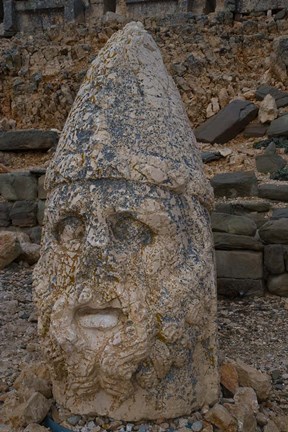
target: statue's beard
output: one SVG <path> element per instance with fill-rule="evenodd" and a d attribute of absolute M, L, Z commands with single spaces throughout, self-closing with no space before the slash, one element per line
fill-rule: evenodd
<path fill-rule="evenodd" d="M 51 345 L 52 340 L 53 350 L 47 353 L 55 374 L 56 380 L 63 381 L 62 368 L 66 369 L 66 389 L 82 397 L 90 397 L 101 390 L 103 390 L 112 396 L 116 396 L 120 403 L 134 392 L 134 378 L 142 362 L 147 360 L 151 352 L 152 342 L 155 337 L 155 333 L 152 316 L 147 314 L 140 314 L 140 318 L 135 322 L 126 318 L 126 323 L 122 323 L 107 332 L 96 330 L 95 339 L 100 341 L 96 348 L 90 345 L 89 336 L 94 338 L 94 329 L 84 329 L 78 326 L 74 319 L 75 315 L 74 299 L 70 298 L 70 306 L 66 302 L 65 313 L 61 297 L 55 304 L 51 316 L 50 330 L 47 345 Z"/>

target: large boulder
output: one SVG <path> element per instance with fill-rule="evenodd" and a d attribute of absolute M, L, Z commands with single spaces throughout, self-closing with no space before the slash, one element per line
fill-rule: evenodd
<path fill-rule="evenodd" d="M 198 141 L 202 142 L 217 143 L 224 144 L 235 137 L 253 120 L 257 117 L 258 111 L 258 107 L 251 102 L 240 100 L 233 101 L 220 110 L 217 114 L 210 118 L 195 130 L 195 135 Z"/>
<path fill-rule="evenodd" d="M 17 234 L 12 232 L 4 231 L 5 232 L 0 232 L 0 270 L 2 269 L 11 263 L 20 255 L 21 251 L 20 243 L 19 242 L 17 236 Z"/>

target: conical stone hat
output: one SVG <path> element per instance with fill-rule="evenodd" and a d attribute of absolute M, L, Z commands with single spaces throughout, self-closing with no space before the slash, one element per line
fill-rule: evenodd
<path fill-rule="evenodd" d="M 62 132 L 57 149 L 46 175 L 46 187 L 49 191 L 61 184 L 77 181 L 105 179 L 118 179 L 160 186 L 175 192 L 197 197 L 205 207 L 210 207 L 213 199 L 210 185 L 204 175 L 199 150 L 181 99 L 175 84 L 164 66 L 160 51 L 152 38 L 145 30 L 141 23 L 131 22 L 122 30 L 114 34 L 93 62 L 79 91 Z"/>

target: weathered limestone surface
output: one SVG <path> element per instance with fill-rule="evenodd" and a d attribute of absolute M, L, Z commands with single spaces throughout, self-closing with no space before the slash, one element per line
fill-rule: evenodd
<path fill-rule="evenodd" d="M 114 35 L 93 63 L 81 87 L 65 126 L 54 158 L 47 173 L 48 196 L 42 254 L 35 272 L 35 298 L 39 313 L 39 330 L 51 369 L 54 395 L 57 401 L 75 413 L 104 415 L 129 420 L 178 417 L 218 400 L 218 383 L 215 334 L 216 296 L 212 241 L 208 212 L 212 202 L 211 189 L 203 174 L 201 158 L 178 92 L 164 66 L 158 47 L 140 23 L 131 23 Z"/>

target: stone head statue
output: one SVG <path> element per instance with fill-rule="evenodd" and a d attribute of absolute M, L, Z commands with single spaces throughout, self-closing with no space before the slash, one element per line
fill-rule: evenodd
<path fill-rule="evenodd" d="M 203 174 L 196 143 L 176 87 L 167 72 L 156 44 L 140 23 L 131 23 L 112 37 L 93 63 L 80 89 L 65 126 L 54 158 L 47 173 L 46 186 L 49 191 L 41 258 L 34 273 L 35 299 L 39 314 L 39 330 L 44 350 L 52 371 L 54 398 L 74 413 L 104 415 L 129 421 L 143 419 L 168 418 L 187 414 L 216 399 L 218 392 L 215 333 L 216 300 L 212 242 L 208 212 L 212 202 L 211 190 Z"/>

